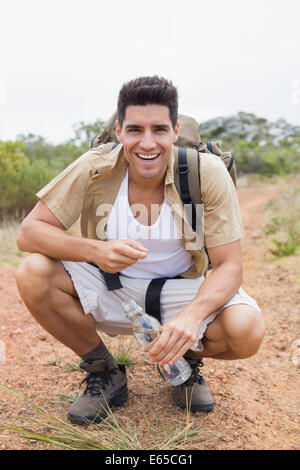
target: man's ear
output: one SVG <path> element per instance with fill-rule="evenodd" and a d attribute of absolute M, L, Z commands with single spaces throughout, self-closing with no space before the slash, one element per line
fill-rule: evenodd
<path fill-rule="evenodd" d="M 179 122 L 178 120 L 174 129 L 174 134 L 173 143 L 175 143 L 178 139 L 179 135 L 179 131 L 180 125 L 179 127 Z"/>
<path fill-rule="evenodd" d="M 122 143 L 123 140 L 121 134 L 121 128 L 119 123 L 117 119 L 116 124 L 116 135 L 119 142 Z"/>

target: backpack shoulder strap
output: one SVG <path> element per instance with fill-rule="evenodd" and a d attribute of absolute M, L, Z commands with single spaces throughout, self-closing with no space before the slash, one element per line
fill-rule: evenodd
<path fill-rule="evenodd" d="M 202 203 L 200 168 L 200 153 L 195 149 L 180 147 L 174 147 L 175 158 L 174 167 L 174 176 L 176 188 L 182 200 L 189 201 L 184 203 L 190 203 L 192 199 L 197 205 Z"/>
<path fill-rule="evenodd" d="M 183 204 L 186 205 L 192 205 L 192 218 L 191 225 L 194 231 L 196 231 L 196 204 L 202 204 L 200 169 L 200 155 L 197 150 L 183 147 L 175 147 L 174 177 L 175 182 L 175 186 Z"/>

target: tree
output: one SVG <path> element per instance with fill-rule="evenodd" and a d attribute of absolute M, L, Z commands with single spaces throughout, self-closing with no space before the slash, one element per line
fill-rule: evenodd
<path fill-rule="evenodd" d="M 29 163 L 23 152 L 24 148 L 24 144 L 18 141 L 14 142 L 10 141 L 4 142 L 0 141 L 0 174 L 3 176 L 5 172 L 10 171 L 18 171 L 22 167 Z"/>
<path fill-rule="evenodd" d="M 86 142 L 90 143 L 93 137 L 102 132 L 103 128 L 104 121 L 103 121 L 99 119 L 93 123 L 86 123 L 83 121 L 81 121 L 73 126 L 74 132 L 75 132 L 75 136 L 74 140 L 77 144 L 81 144 Z"/>

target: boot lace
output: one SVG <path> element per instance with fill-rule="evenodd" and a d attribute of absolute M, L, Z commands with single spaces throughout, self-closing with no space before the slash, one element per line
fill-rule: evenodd
<path fill-rule="evenodd" d="M 117 369 L 113 369 L 103 372 L 94 372 L 90 373 L 84 378 L 80 384 L 80 388 L 84 382 L 87 384 L 84 394 L 89 394 L 92 396 L 100 395 L 102 391 L 104 391 L 109 384 L 113 384 L 113 375 L 117 374 Z"/>
<path fill-rule="evenodd" d="M 192 372 L 190 376 L 187 381 L 182 384 L 184 387 L 189 386 L 190 386 L 196 383 L 200 384 L 203 383 L 204 379 L 203 378 L 199 373 L 199 368 L 204 366 L 202 365 L 204 365 L 202 361 L 200 360 L 195 361 L 189 360 L 189 364 L 192 370 Z"/>

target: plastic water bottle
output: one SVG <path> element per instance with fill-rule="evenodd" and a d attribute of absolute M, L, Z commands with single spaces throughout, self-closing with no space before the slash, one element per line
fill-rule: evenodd
<path fill-rule="evenodd" d="M 126 316 L 132 323 L 133 334 L 140 344 L 141 344 L 145 347 L 155 339 L 159 335 L 161 328 L 161 324 L 157 319 L 143 311 L 142 307 L 137 304 L 135 300 L 132 299 L 127 301 L 122 301 L 122 307 L 126 314 Z M 187 361 L 183 357 L 174 364 L 172 365 L 165 364 L 164 366 L 158 366 L 159 371 L 163 379 L 168 383 L 174 386 L 184 383 L 189 377 L 191 373 L 191 369 Z"/>

